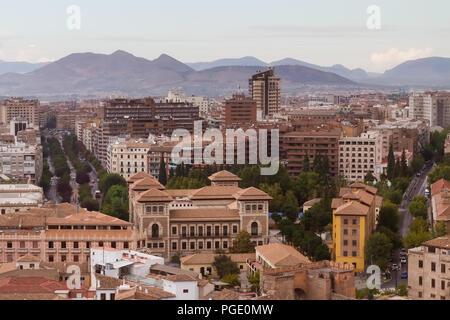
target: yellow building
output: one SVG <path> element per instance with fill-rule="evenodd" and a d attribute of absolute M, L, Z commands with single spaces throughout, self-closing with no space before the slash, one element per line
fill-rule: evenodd
<path fill-rule="evenodd" d="M 376 214 L 379 210 L 382 202 L 376 194 L 378 189 L 366 185 L 360 182 L 356 182 L 345 188 L 340 189 L 339 197 L 332 200 L 333 218 L 333 257 L 336 262 L 352 264 L 357 272 L 365 270 L 367 258 L 364 254 L 364 248 L 366 240 L 374 232 L 376 224 Z"/>

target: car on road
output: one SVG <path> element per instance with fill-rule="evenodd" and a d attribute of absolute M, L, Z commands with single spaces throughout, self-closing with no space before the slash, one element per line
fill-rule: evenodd
<path fill-rule="evenodd" d="M 391 270 L 396 271 L 394 270 L 398 270 L 398 268 L 397 264 L 392 264 L 391 269 Z"/>
<path fill-rule="evenodd" d="M 421 173 L 419 171 L 416 175 L 416 177 L 421 177 Z"/>
<path fill-rule="evenodd" d="M 406 256 L 407 254 L 405 249 L 403 247 L 400 252 L 400 256 Z"/>
<path fill-rule="evenodd" d="M 407 271 L 403 271 L 405 272 L 402 272 L 401 277 L 401 279 L 407 279 L 408 278 L 408 274 Z"/>
<path fill-rule="evenodd" d="M 401 259 L 401 263 L 404 264 L 408 263 L 407 262 L 407 261 L 406 257 L 402 257 Z"/>

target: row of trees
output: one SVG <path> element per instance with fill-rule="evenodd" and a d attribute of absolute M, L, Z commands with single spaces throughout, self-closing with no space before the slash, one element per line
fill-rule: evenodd
<path fill-rule="evenodd" d="M 55 174 L 58 178 L 57 191 L 63 202 L 70 202 L 72 193 L 72 188 L 70 184 L 70 169 L 67 162 L 67 159 L 63 151 L 59 142 L 56 138 L 52 137 L 48 138 L 43 137 L 42 141 L 43 147 L 43 152 L 44 158 L 50 157 L 54 167 Z"/>

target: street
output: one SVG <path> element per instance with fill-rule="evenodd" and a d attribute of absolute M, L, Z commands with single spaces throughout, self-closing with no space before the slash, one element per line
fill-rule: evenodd
<path fill-rule="evenodd" d="M 413 221 L 413 217 L 409 211 L 408 208 L 415 196 L 423 195 L 427 186 L 427 175 L 433 168 L 433 163 L 425 165 L 419 176 L 414 177 L 405 193 L 402 201 L 398 208 L 400 216 L 399 228 L 398 233 L 402 238 L 406 236 L 409 230 L 409 227 Z M 392 279 L 382 284 L 382 288 L 395 288 L 396 282 L 397 284 L 403 283 L 407 283 L 407 279 L 401 279 L 401 274 L 408 271 L 408 260 L 405 265 L 400 263 L 400 249 L 393 252 L 393 258 L 392 263 L 398 265 L 398 270 L 391 273 Z M 395 280 L 397 277 L 397 283 Z"/>

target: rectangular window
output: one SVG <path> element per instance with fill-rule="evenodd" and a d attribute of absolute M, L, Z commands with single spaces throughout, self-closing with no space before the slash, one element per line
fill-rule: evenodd
<path fill-rule="evenodd" d="M 418 264 L 420 265 L 417 267 L 422 268 L 423 268 L 423 260 L 419 260 Z"/>
<path fill-rule="evenodd" d="M 343 254 L 343 256 L 348 256 L 348 252 L 346 251 L 344 251 Z"/>
<path fill-rule="evenodd" d="M 187 294 L 188 292 L 189 294 L 189 290 L 187 289 L 183 289 L 183 293 Z"/>
<path fill-rule="evenodd" d="M 198 236 L 202 237 L 203 235 L 203 228 L 204 227 L 200 226 L 198 228 Z"/>
<path fill-rule="evenodd" d="M 445 264 L 441 264 L 441 273 L 446 273 L 446 265 Z"/>
<path fill-rule="evenodd" d="M 190 228 L 190 236 L 193 237 L 195 236 L 195 228 L 196 227 L 192 226 Z"/>
<path fill-rule="evenodd" d="M 223 226 L 223 235 L 226 236 L 228 235 L 228 227 L 227 226 Z"/>
<path fill-rule="evenodd" d="M 434 288 L 435 288 L 435 279 L 431 279 L 431 287 Z"/>
<path fill-rule="evenodd" d="M 211 236 L 211 231 L 212 233 L 211 229 L 211 226 L 207 226 L 207 236 Z"/>
<path fill-rule="evenodd" d="M 357 230 L 355 229 L 352 230 L 352 235 L 356 235 L 357 234 Z"/>
<path fill-rule="evenodd" d="M 79 260 L 79 256 L 78 255 L 74 255 L 73 257 L 73 261 L 76 262 L 80 261 Z"/>
<path fill-rule="evenodd" d="M 182 249 L 185 250 L 186 250 L 187 246 L 187 243 L 186 242 L 182 242 Z"/>
<path fill-rule="evenodd" d="M 227 249 L 228 245 L 227 241 L 224 241 L 223 244 L 223 248 L 226 249 Z"/>
<path fill-rule="evenodd" d="M 445 290 L 445 282 L 443 279 L 441 282 L 441 289 L 444 290 Z"/>
<path fill-rule="evenodd" d="M 344 225 L 347 225 L 348 223 L 348 219 L 344 219 Z"/>
<path fill-rule="evenodd" d="M 352 240 L 352 246 L 357 246 L 357 240 Z"/>
<path fill-rule="evenodd" d="M 233 228 L 233 233 L 236 234 L 238 229 L 236 225 L 234 225 Z"/>
<path fill-rule="evenodd" d="M 431 271 L 434 271 L 432 272 L 436 271 L 436 264 L 437 263 L 433 262 L 431 264 Z"/>
<path fill-rule="evenodd" d="M 79 243 L 78 242 L 74 242 L 73 244 L 73 248 L 76 249 L 80 248 L 79 247 Z"/>
<path fill-rule="evenodd" d="M 53 249 L 54 247 L 54 243 L 51 241 L 48 242 L 48 247 L 49 249 Z"/>
<path fill-rule="evenodd" d="M 348 244 L 348 240 L 344 240 L 344 246 L 347 246 Z"/>
<path fill-rule="evenodd" d="M 356 251 L 352 251 L 352 256 L 355 257 L 357 256 L 357 252 Z"/>
<path fill-rule="evenodd" d="M 124 249 L 128 249 L 129 247 L 129 243 L 128 242 L 124 242 Z"/>
<path fill-rule="evenodd" d="M 177 228 L 176 227 L 172 227 L 172 235 L 176 235 L 177 233 Z"/>
<path fill-rule="evenodd" d="M 177 244 L 178 243 L 174 242 L 172 244 L 172 249 L 175 250 L 177 249 Z"/>
<path fill-rule="evenodd" d="M 211 243 L 209 240 L 207 243 L 207 249 L 211 249 Z"/>
<path fill-rule="evenodd" d="M 220 247 L 220 243 L 221 242 L 217 241 L 215 243 L 215 249 L 219 249 Z"/>
<path fill-rule="evenodd" d="M 199 242 L 198 245 L 198 247 L 201 251 L 203 248 L 203 242 Z"/>
<path fill-rule="evenodd" d="M 419 285 L 422 286 L 423 280 L 422 276 L 419 276 Z"/>
<path fill-rule="evenodd" d="M 218 236 L 219 236 L 220 232 L 220 227 L 219 226 L 215 226 L 215 235 Z"/>
<path fill-rule="evenodd" d="M 193 250 L 195 249 L 195 242 L 191 242 L 190 245 L 190 249 Z"/>
<path fill-rule="evenodd" d="M 348 233 L 348 229 L 344 229 L 344 235 L 347 235 Z"/>
<path fill-rule="evenodd" d="M 182 236 L 185 237 L 186 237 L 186 231 L 187 233 L 186 227 L 182 227 Z"/>

